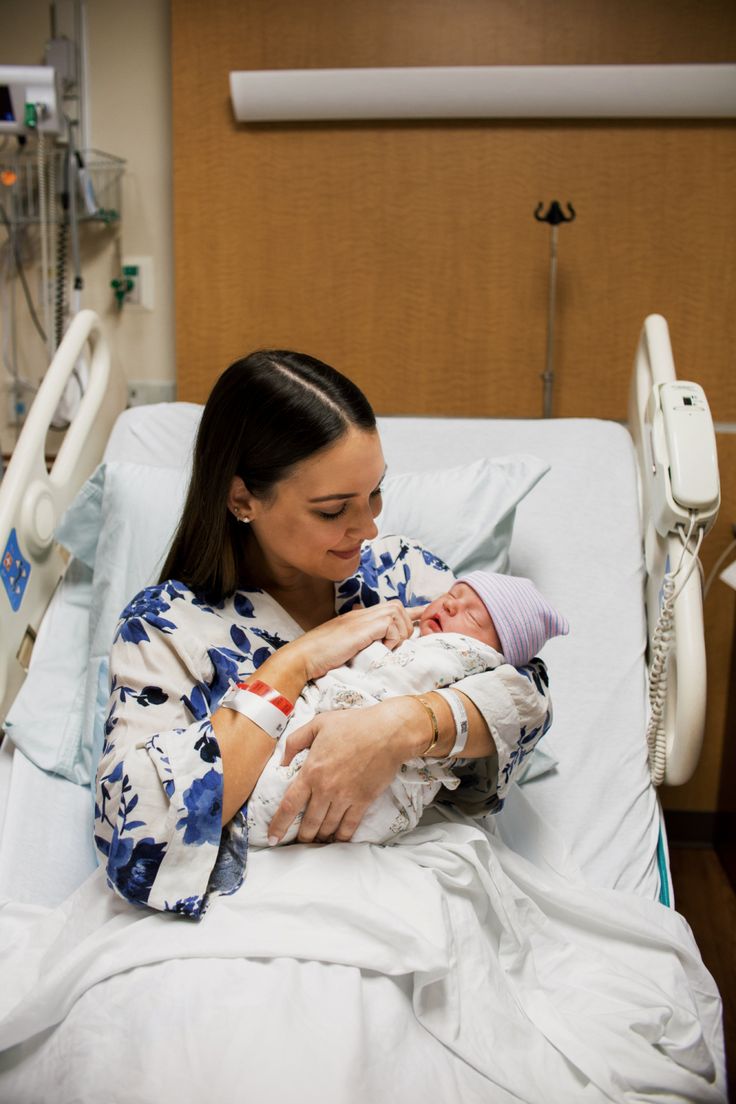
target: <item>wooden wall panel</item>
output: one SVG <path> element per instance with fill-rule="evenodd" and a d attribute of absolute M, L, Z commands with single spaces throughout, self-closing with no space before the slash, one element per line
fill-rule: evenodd
<path fill-rule="evenodd" d="M 573 200 L 579 218 L 560 232 L 555 414 L 625 418 L 630 368 L 642 321 L 653 310 L 668 317 L 679 375 L 703 383 L 718 421 L 736 421 L 736 264 L 736 127 L 730 122 L 447 122 L 237 126 L 232 119 L 227 82 L 230 69 L 394 65 L 716 62 L 733 60 L 736 43 L 736 5 L 730 0 L 497 0 L 284 0 L 172 0 L 175 235 L 178 397 L 203 402 L 214 379 L 231 360 L 257 346 L 294 347 L 331 361 L 361 384 L 379 412 L 533 416 L 540 413 L 545 352 L 549 230 L 532 219 L 537 202 Z M 695 780 L 670 799 L 681 808 L 715 808 L 725 697 L 726 598 L 708 610 L 710 744 Z M 725 545 L 729 522 L 736 519 L 733 438 L 723 438 L 724 519 L 704 547 L 706 565 Z"/>
<path fill-rule="evenodd" d="M 537 202 L 573 199 L 580 218 L 561 232 L 556 364 L 556 414 L 623 415 L 626 377 L 643 315 L 657 309 L 672 320 L 678 360 L 710 390 L 722 380 L 718 417 L 736 418 L 736 391 L 728 358 L 736 336 L 736 281 L 730 248 L 736 234 L 736 133 L 731 125 L 419 123 L 250 127 L 233 124 L 226 90 L 230 68 L 342 65 L 722 60 L 736 39 L 733 4 L 648 4 L 530 0 L 482 5 L 475 0 L 231 2 L 216 0 L 205 9 L 193 0 L 173 0 L 178 380 L 181 397 L 201 400 L 226 363 L 256 345 L 300 347 L 335 363 L 362 384 L 380 412 L 531 415 L 539 413 L 546 341 L 548 230 L 531 218 Z"/>

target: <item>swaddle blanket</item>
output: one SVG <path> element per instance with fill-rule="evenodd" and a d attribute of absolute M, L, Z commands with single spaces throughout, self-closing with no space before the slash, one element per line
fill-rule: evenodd
<path fill-rule="evenodd" d="M 309 754 L 308 750 L 300 751 L 287 767 L 281 766 L 287 737 L 320 712 L 373 705 L 390 696 L 420 693 L 452 684 L 467 676 L 498 668 L 504 664 L 503 657 L 491 647 L 470 637 L 455 633 L 441 633 L 422 637 L 416 634 L 392 651 L 379 642 L 373 643 L 348 663 L 309 683 L 296 703 L 294 712 L 248 802 L 248 846 L 266 847 L 269 825 L 287 789 Z M 460 780 L 451 772 L 455 759 L 429 760 L 415 758 L 404 764 L 389 788 L 370 805 L 353 837 L 353 842 L 386 843 L 401 833 L 417 826 L 426 806 L 435 798 L 441 787 L 456 789 Z M 295 839 L 299 829 L 300 815 L 291 825 L 281 842 L 288 843 Z"/>

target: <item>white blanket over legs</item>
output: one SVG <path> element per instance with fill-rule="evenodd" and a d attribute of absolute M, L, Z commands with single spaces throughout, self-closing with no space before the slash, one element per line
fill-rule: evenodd
<path fill-rule="evenodd" d="M 0 1097 L 17 1104 L 96 1104 L 105 1099 L 120 1104 L 201 1104 L 202 1100 L 266 1099 L 281 1104 L 374 1104 L 378 1100 L 400 1100 L 404 1104 L 541 1104 L 726 1102 L 719 996 L 683 918 L 658 903 L 617 891 L 591 888 L 583 882 L 552 830 L 518 787 L 512 785 L 503 813 L 482 825 L 436 805 L 424 815 L 433 822 L 397 837 L 392 847 L 364 844 L 301 845 L 257 851 L 250 857 L 246 881 L 233 896 L 217 898 L 200 924 L 175 915 L 134 909 L 108 890 L 100 870 L 57 910 L 6 903 L 0 911 Z M 507 845 L 501 833 L 523 840 L 525 855 Z"/>
<path fill-rule="evenodd" d="M 350 662 L 309 683 L 296 703 L 294 712 L 248 802 L 248 842 L 251 847 L 267 847 L 268 827 L 288 787 L 308 756 L 308 750 L 299 753 L 286 768 L 282 766 L 284 744 L 289 735 L 322 711 L 375 705 L 386 697 L 426 692 L 503 665 L 503 657 L 487 644 L 457 633 L 438 633 L 424 636 L 415 635 L 391 651 L 378 641 L 366 648 Z M 450 768 L 456 760 L 427 760 L 418 758 L 405 763 L 391 786 L 370 805 L 353 837 L 353 842 L 386 843 L 397 835 L 417 826 L 426 806 L 435 798 L 442 785 L 453 790 L 460 784 Z M 293 822 L 281 842 L 288 843 L 296 839 L 301 816 Z"/>

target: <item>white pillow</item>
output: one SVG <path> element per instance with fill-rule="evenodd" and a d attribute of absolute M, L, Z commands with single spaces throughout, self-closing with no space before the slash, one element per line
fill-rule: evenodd
<path fill-rule="evenodd" d="M 156 467 L 115 460 L 100 466 L 69 507 L 57 530 L 57 539 L 93 572 L 92 585 L 80 565 L 78 586 L 71 579 L 62 600 L 75 603 L 77 619 L 86 611 L 87 622 L 71 635 L 65 631 L 39 635 L 28 677 L 9 714 L 14 741 L 35 763 L 79 782 L 91 781 L 100 751 L 108 692 L 108 656 L 119 613 L 139 590 L 157 580 L 182 510 L 189 477 L 189 469 Z M 417 540 L 441 558 L 458 574 L 484 567 L 494 570 L 506 570 L 516 505 L 548 470 L 549 465 L 530 455 L 479 460 L 456 468 L 386 477 L 384 488 L 384 507 L 378 521 L 380 534 L 403 533 Z M 52 699 L 38 676 L 54 664 L 60 688 Z M 84 685 L 83 709 L 79 711 L 79 685 Z M 51 736 L 62 729 L 56 748 Z"/>
<path fill-rule="evenodd" d="M 460 466 L 428 472 L 418 472 L 386 477 L 384 485 L 384 506 L 377 522 L 380 535 L 402 534 L 413 538 L 446 562 L 457 576 L 480 568 L 504 573 L 508 570 L 510 546 L 516 506 L 550 468 L 548 464 L 529 454 L 505 457 L 485 458 Z"/>

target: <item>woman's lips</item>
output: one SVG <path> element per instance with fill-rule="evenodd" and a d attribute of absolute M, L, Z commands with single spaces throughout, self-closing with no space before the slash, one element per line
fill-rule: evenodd
<path fill-rule="evenodd" d="M 361 547 L 360 545 L 351 550 L 345 551 L 331 550 L 331 553 L 339 558 L 347 560 L 353 558 L 360 553 Z"/>

